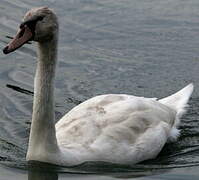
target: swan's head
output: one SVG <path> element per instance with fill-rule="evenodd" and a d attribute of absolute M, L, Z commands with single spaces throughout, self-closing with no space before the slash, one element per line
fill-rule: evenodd
<path fill-rule="evenodd" d="M 29 41 L 34 40 L 32 41 L 43 42 L 49 41 L 52 39 L 56 36 L 57 36 L 58 30 L 58 23 L 57 18 L 54 12 L 50 9 L 46 7 L 39 7 L 41 8 L 36 8 L 32 9 L 26 13 L 21 24 L 17 33 L 13 40 L 4 48 L 3 53 L 7 54 L 14 51 Z"/>

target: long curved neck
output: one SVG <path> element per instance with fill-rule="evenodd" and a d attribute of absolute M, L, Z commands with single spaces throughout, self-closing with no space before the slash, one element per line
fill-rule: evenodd
<path fill-rule="evenodd" d="M 27 158 L 28 159 L 33 159 L 28 157 L 33 155 L 38 156 L 37 152 L 32 152 L 37 150 L 42 152 L 43 151 L 49 151 L 54 154 L 58 149 L 55 131 L 54 104 L 54 79 L 56 66 L 57 56 L 57 36 L 50 41 L 41 43 L 38 43 L 38 60 L 35 79 L 34 86 L 34 92 L 33 111 L 31 128 Z"/>

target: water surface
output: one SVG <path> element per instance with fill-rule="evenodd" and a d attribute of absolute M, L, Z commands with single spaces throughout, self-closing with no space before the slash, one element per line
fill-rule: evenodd
<path fill-rule="evenodd" d="M 55 169 L 42 172 L 31 168 L 27 171 L 28 167 L 25 158 L 29 134 L 32 109 L 32 101 L 33 81 L 36 62 L 36 52 L 35 43 L 28 44 L 15 52 L 5 56 L 1 51 L 0 81 L 0 179 L 41 179 L 46 176 L 53 178 L 66 179 L 114 179 L 131 178 L 139 176 L 147 176 L 140 179 L 199 179 L 199 120 L 199 92 L 198 79 L 199 59 L 199 0 L 184 1 L 180 0 L 167 1 L 161 0 L 99 0 L 71 0 L 67 1 L 61 0 L 57 1 L 53 0 L 2 0 L 0 4 L 0 47 L 3 48 L 9 40 L 6 36 L 13 36 L 25 12 L 32 7 L 49 6 L 55 10 L 59 18 L 60 26 L 59 59 L 56 81 L 56 116 L 57 120 L 74 106 L 87 99 L 96 95 L 107 93 L 125 93 L 139 96 L 154 97 L 160 98 L 171 94 L 191 82 L 195 83 L 195 90 L 190 103 L 187 114 L 183 117 L 181 127 L 181 136 L 178 142 L 167 144 L 158 157 L 154 160 L 147 161 L 135 166 L 125 166 L 99 163 L 99 164 L 86 163 L 79 167 Z M 41 170 L 40 165 L 35 165 Z"/>

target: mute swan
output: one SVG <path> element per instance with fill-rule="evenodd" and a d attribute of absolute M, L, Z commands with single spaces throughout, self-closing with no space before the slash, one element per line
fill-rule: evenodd
<path fill-rule="evenodd" d="M 111 94 L 96 96 L 82 103 L 71 110 L 55 124 L 54 121 L 54 80 L 57 58 L 58 24 L 57 18 L 53 11 L 46 7 L 42 7 L 32 9 L 27 12 L 17 34 L 11 42 L 4 48 L 3 52 L 7 54 L 15 50 L 31 40 L 38 42 L 38 58 L 34 86 L 34 96 L 32 122 L 27 155 L 26 157 L 27 161 L 32 160 L 67 166 L 79 164 L 86 161 L 101 161 L 124 164 L 134 164 L 149 159 L 155 158 L 169 139 L 174 140 L 179 136 L 179 131 L 177 127 L 180 121 L 179 119 L 185 111 L 185 108 L 193 90 L 193 85 L 190 84 L 178 92 L 166 98 L 158 100 L 153 98 L 146 98 L 123 94 Z"/>

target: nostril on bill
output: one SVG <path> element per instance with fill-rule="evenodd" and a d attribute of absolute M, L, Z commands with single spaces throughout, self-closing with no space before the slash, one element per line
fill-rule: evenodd
<path fill-rule="evenodd" d="M 18 38 L 22 37 L 24 35 L 25 29 L 26 28 L 22 28 L 19 34 Z"/>

